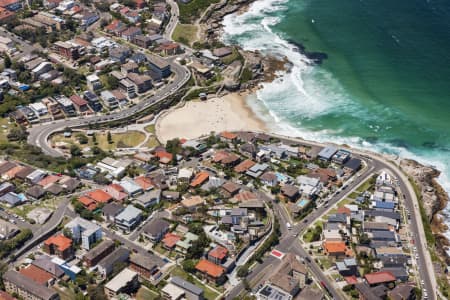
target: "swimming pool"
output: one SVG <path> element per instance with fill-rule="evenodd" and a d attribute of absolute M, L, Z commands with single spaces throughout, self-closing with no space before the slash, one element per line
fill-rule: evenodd
<path fill-rule="evenodd" d="M 306 206 L 306 205 L 311 201 L 306 199 L 302 199 L 297 202 L 297 206 L 302 207 L 302 208 Z"/>

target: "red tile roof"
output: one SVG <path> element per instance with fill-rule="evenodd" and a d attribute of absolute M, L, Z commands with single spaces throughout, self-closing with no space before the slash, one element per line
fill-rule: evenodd
<path fill-rule="evenodd" d="M 0 7 L 6 7 L 6 6 L 20 2 L 19 0 L 0 0 Z"/>
<path fill-rule="evenodd" d="M 24 268 L 19 271 L 19 273 L 36 282 L 39 284 L 44 285 L 51 279 L 54 277 L 49 273 L 39 268 L 34 265 L 30 264 L 27 268 Z"/>
<path fill-rule="evenodd" d="M 46 245 L 55 245 L 58 249 L 59 251 L 63 251 L 69 248 L 72 244 L 72 240 L 69 238 L 68 238 L 61 234 L 62 235 L 53 236 L 47 239 L 44 243 Z"/>
<path fill-rule="evenodd" d="M 39 180 L 38 184 L 43 187 L 49 184 L 57 182 L 61 177 L 54 175 L 48 175 L 40 181 Z"/>
<path fill-rule="evenodd" d="M 112 196 L 104 191 L 100 189 L 96 189 L 98 190 L 95 190 L 86 194 L 89 197 L 95 201 L 99 203 L 107 203 L 112 200 Z"/>
<path fill-rule="evenodd" d="M 144 176 L 142 176 L 135 178 L 134 181 L 137 184 L 144 190 L 147 190 L 153 187 L 154 186 L 151 180 L 151 179 L 148 178 Z"/>
<path fill-rule="evenodd" d="M 335 241 L 331 242 L 324 242 L 324 248 L 326 251 L 326 252 L 331 254 L 338 253 L 345 253 L 347 249 L 347 248 L 344 242 L 338 242 Z"/>
<path fill-rule="evenodd" d="M 221 246 L 217 246 L 217 247 L 210 251 L 208 254 L 210 256 L 220 260 L 224 259 L 228 254 L 228 250 L 225 248 Z"/>
<path fill-rule="evenodd" d="M 256 163 L 249 159 L 247 159 L 238 164 L 234 169 L 236 172 L 241 173 L 245 172 L 249 169 L 256 164 Z"/>
<path fill-rule="evenodd" d="M 160 162 L 166 164 L 173 160 L 173 155 L 171 153 L 164 151 L 156 151 L 155 154 L 156 158 L 157 156 Z"/>
<path fill-rule="evenodd" d="M 10 295 L 4 291 L 1 291 L 0 289 L 0 300 L 16 300 L 18 299 Z"/>
<path fill-rule="evenodd" d="M 376 284 L 391 282 L 396 280 L 396 278 L 391 272 L 383 271 L 381 272 L 376 272 L 368 274 L 367 274 L 364 276 L 369 285 Z"/>
<path fill-rule="evenodd" d="M 256 194 L 253 193 L 248 191 L 242 191 L 242 192 L 238 194 L 235 196 L 234 197 L 235 200 L 240 201 L 256 200 L 258 199 L 256 195 Z"/>
<path fill-rule="evenodd" d="M 358 283 L 356 276 L 352 275 L 353 276 L 348 276 L 344 277 L 344 278 L 348 285 L 349 284 L 354 284 Z"/>
<path fill-rule="evenodd" d="M 192 187 L 196 187 L 204 183 L 209 177 L 209 173 L 205 171 L 200 171 L 202 172 L 197 173 L 195 177 L 192 181 L 190 185 Z"/>
<path fill-rule="evenodd" d="M 181 237 L 175 234 L 171 233 L 167 233 L 162 240 L 162 242 L 167 248 L 171 248 L 175 247 L 176 243 L 180 240 L 181 240 Z"/>
<path fill-rule="evenodd" d="M 79 106 L 83 106 L 88 104 L 88 102 L 84 99 L 77 95 L 72 95 L 70 98 L 70 99 L 75 105 Z"/>
<path fill-rule="evenodd" d="M 82 203 L 88 210 L 92 211 L 96 209 L 97 207 L 96 202 L 92 199 L 88 197 L 84 196 L 81 197 L 77 200 Z"/>
<path fill-rule="evenodd" d="M 195 267 L 197 270 L 210 276 L 214 278 L 218 278 L 224 274 L 225 270 L 224 268 L 204 259 L 201 259 L 197 264 Z"/>
<path fill-rule="evenodd" d="M 230 140 L 236 139 L 237 137 L 237 135 L 233 133 L 226 131 L 223 132 L 219 135 L 223 138 Z"/>

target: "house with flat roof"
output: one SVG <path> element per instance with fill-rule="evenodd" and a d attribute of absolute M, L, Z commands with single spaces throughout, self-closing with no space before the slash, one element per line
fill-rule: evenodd
<path fill-rule="evenodd" d="M 103 233 L 101 227 L 91 222 L 79 217 L 77 217 L 71 221 L 63 227 L 70 230 L 73 238 L 76 243 L 81 243 L 81 247 L 86 250 L 90 249 L 92 244 L 96 243 L 98 241 L 102 239 Z"/>
<path fill-rule="evenodd" d="M 90 250 L 83 256 L 83 260 L 89 268 L 94 266 L 105 257 L 114 251 L 115 245 L 113 241 L 108 239 L 105 239 L 98 245 Z"/>
<path fill-rule="evenodd" d="M 126 268 L 118 274 L 107 283 L 104 288 L 105 293 L 108 299 L 112 299 L 116 297 L 120 294 L 129 294 L 133 293 L 138 290 L 139 284 L 138 277 L 138 273 L 128 268 Z"/>
<path fill-rule="evenodd" d="M 325 161 L 329 161 L 331 160 L 333 156 L 338 150 L 336 147 L 332 146 L 326 146 L 328 147 L 324 147 L 318 154 L 318 158 L 321 160 Z"/>
<path fill-rule="evenodd" d="M 115 264 L 128 261 L 130 254 L 130 250 L 127 249 L 122 246 L 121 246 L 116 249 L 110 254 L 105 257 L 97 264 L 98 266 L 98 271 L 100 275 L 104 278 L 108 277 L 112 272 Z"/>
<path fill-rule="evenodd" d="M 115 224 L 121 229 L 126 232 L 130 232 L 131 231 L 141 222 L 142 216 L 142 211 L 139 209 L 131 205 L 128 205 L 122 212 L 115 217 Z"/>
<path fill-rule="evenodd" d="M 132 254 L 130 257 L 130 264 L 129 268 L 134 271 L 138 273 L 140 277 L 151 282 L 154 282 L 159 279 L 162 275 L 160 271 L 159 266 L 157 262 L 157 257 L 152 255 L 146 255 L 146 256 L 139 254 Z"/>

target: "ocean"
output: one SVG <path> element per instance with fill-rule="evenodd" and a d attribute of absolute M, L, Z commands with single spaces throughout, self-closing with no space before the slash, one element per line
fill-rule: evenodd
<path fill-rule="evenodd" d="M 370 0 L 256 0 L 244 14 L 227 16 L 224 20 L 224 42 L 239 45 L 247 50 L 256 50 L 274 55 L 287 57 L 292 64 L 291 72 L 281 72 L 274 82 L 263 84 L 263 88 L 247 99 L 249 105 L 268 125 L 274 132 L 320 141 L 330 141 L 414 159 L 422 163 L 434 166 L 442 172 L 439 181 L 446 190 L 450 192 L 450 6 L 447 0 L 400 0 L 392 1 Z M 325 53 L 327 57 L 320 65 L 314 65 L 299 49 L 299 45 L 303 45 L 307 51 Z M 450 207 L 444 212 L 450 217 Z"/>

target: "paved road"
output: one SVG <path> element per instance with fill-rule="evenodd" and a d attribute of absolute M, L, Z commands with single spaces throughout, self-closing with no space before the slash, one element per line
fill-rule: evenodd
<path fill-rule="evenodd" d="M 178 23 L 179 15 L 179 9 L 177 4 L 172 0 L 167 0 L 167 3 L 170 5 L 171 9 L 171 17 L 167 24 L 163 35 L 165 39 L 171 40 L 172 38 L 173 31 L 174 31 Z"/>
<path fill-rule="evenodd" d="M 351 149 L 354 155 L 358 155 L 368 161 L 368 165 L 373 167 L 375 171 L 386 170 L 398 178 L 398 186 L 401 192 L 405 197 L 405 205 L 411 213 L 411 230 L 414 235 L 415 244 L 417 248 L 418 258 L 416 260 L 419 267 L 419 272 L 424 283 L 425 284 L 421 287 L 426 290 L 428 294 L 428 299 L 437 299 L 436 291 L 437 289 L 436 279 L 434 269 L 428 249 L 422 220 L 418 204 L 418 200 L 413 188 L 406 175 L 401 172 L 398 167 L 385 158 L 375 153 L 371 153 L 355 149 Z M 291 138 L 279 135 L 272 135 L 286 141 L 292 141 L 312 146 L 324 146 L 324 144 L 300 139 Z"/>
<path fill-rule="evenodd" d="M 293 226 L 291 230 L 287 230 L 286 223 L 291 221 L 285 209 L 277 203 L 273 202 L 274 211 L 280 223 L 280 228 L 282 233 L 279 244 L 275 248 L 285 253 L 290 252 L 302 257 L 308 257 L 311 262 L 307 262 L 313 277 L 324 282 L 327 286 L 328 290 L 334 299 L 343 299 L 339 291 L 334 288 L 333 284 L 311 257 L 306 250 L 302 248 L 298 239 L 299 233 L 313 223 L 318 218 L 332 208 L 334 204 L 345 198 L 347 193 L 342 192 L 330 198 L 328 207 L 323 206 L 316 209 L 301 222 Z M 263 281 L 264 277 L 261 277 L 261 272 L 272 270 L 279 264 L 280 260 L 270 255 L 264 258 L 263 263 L 257 265 L 252 271 L 246 279 L 250 282 L 257 280 L 258 282 Z M 368 179 L 374 171 L 374 167 L 369 163 L 367 168 L 361 173 L 359 177 L 355 178 L 352 183 L 348 184 L 346 191 L 350 192 L 361 183 Z M 238 296 L 245 289 L 241 282 L 231 290 L 226 297 L 226 299 L 232 299 Z M 261 191 L 257 194 L 261 195 Z M 271 275 L 269 271 L 267 275 Z"/>
<path fill-rule="evenodd" d="M 61 222 L 63 218 L 68 210 L 67 208 L 70 202 L 70 197 L 67 197 L 60 203 L 58 207 L 53 213 L 49 220 L 43 225 L 37 229 L 34 227 L 32 239 L 25 243 L 25 245 L 20 249 L 13 253 L 17 259 L 21 259 L 24 254 L 29 250 L 34 247 L 39 243 L 43 241 L 43 239 L 47 237 L 47 235 L 53 232 Z"/>
<path fill-rule="evenodd" d="M 161 102 L 181 88 L 190 78 L 190 72 L 184 67 L 176 63 L 173 57 L 167 60 L 175 76 L 173 81 L 162 88 L 154 95 L 142 100 L 141 102 L 131 107 L 110 115 L 83 117 L 79 117 L 42 124 L 33 125 L 33 127 L 28 129 L 29 133 L 28 139 L 28 143 L 39 147 L 47 154 L 56 157 L 64 155 L 61 152 L 51 147 L 48 143 L 48 139 L 51 134 L 63 130 L 67 127 L 73 128 L 78 127 L 87 126 L 90 124 L 96 124 L 127 119 L 140 112 L 156 104 Z"/>

